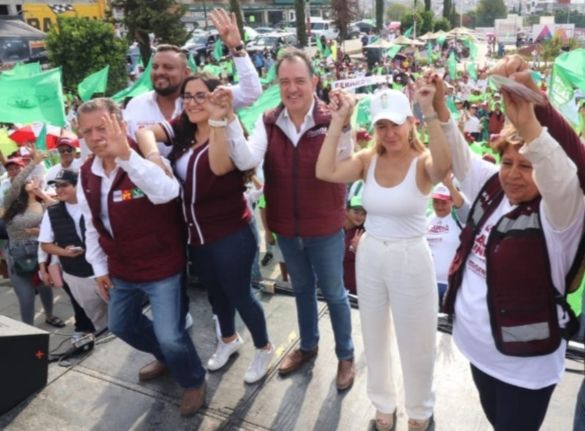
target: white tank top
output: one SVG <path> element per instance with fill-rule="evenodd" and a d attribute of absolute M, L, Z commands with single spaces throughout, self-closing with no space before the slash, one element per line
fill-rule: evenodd
<path fill-rule="evenodd" d="M 426 212 L 430 193 L 424 196 L 418 188 L 416 183 L 417 157 L 412 160 L 405 177 L 401 183 L 392 187 L 384 187 L 378 184 L 375 178 L 375 172 L 378 156 L 374 155 L 371 160 L 366 179 L 363 194 L 363 205 L 367 213 L 365 224 L 365 230 L 371 235 L 379 239 L 386 240 L 410 238 L 424 236 L 426 232 Z"/>

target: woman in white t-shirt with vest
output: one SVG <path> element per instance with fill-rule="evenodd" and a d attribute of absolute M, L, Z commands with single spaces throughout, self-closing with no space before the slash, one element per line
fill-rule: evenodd
<path fill-rule="evenodd" d="M 319 179 L 344 183 L 364 179 L 363 205 L 366 210 L 365 233 L 360 241 L 356 258 L 356 273 L 362 331 L 368 371 L 368 395 L 376 409 L 375 425 L 377 430 L 392 430 L 396 421 L 397 398 L 390 355 L 391 338 L 390 321 L 392 316 L 400 355 L 405 389 L 406 412 L 409 418 L 409 431 L 427 430 L 431 426 L 434 403 L 432 385 L 435 354 L 437 311 L 437 295 L 435 275 L 430 250 L 425 238 L 427 201 L 433 185 L 444 178 L 450 166 L 447 145 L 431 104 L 436 87 L 426 77 L 417 83 L 416 96 L 424 117 L 427 129 L 437 137 L 430 142 L 429 152 L 417 138 L 415 121 L 409 101 L 403 93 L 393 90 L 384 90 L 374 95 L 372 101 L 372 113 L 375 135 L 373 148 L 360 151 L 347 160 L 337 161 L 336 143 L 345 119 L 351 114 L 351 100 L 344 94 L 332 95 L 332 121 L 317 163 L 316 174 Z"/>
<path fill-rule="evenodd" d="M 564 329 L 571 320 L 564 299 L 566 280 L 583 233 L 585 206 L 576 167 L 559 144 L 539 122 L 532 104 L 513 97 L 502 89 L 508 119 L 513 126 L 505 129 L 492 145 L 501 157 L 501 165 L 497 166 L 472 153 L 441 99 L 442 85 L 438 80 L 437 110 L 450 146 L 454 173 L 465 195 L 473 202 L 449 276 L 449 286 L 443 303 L 445 312 L 454 316 L 453 337 L 459 349 L 470 362 L 472 375 L 485 415 L 496 431 L 537 431 L 542 424 L 553 390 L 564 372 L 566 343 L 563 337 Z"/>

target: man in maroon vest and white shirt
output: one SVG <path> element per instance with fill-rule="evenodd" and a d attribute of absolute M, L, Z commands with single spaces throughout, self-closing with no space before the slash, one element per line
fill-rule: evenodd
<path fill-rule="evenodd" d="M 109 328 L 113 333 L 136 349 L 153 354 L 156 360 L 142 368 L 139 373 L 140 381 L 150 380 L 163 374 L 168 370 L 184 389 L 180 412 L 185 417 L 193 414 L 203 405 L 205 394 L 205 373 L 191 339 L 185 329 L 185 315 L 181 310 L 181 286 L 186 264 L 184 229 L 179 200 L 180 186 L 177 180 L 154 163 L 142 157 L 130 147 L 120 109 L 111 99 L 102 98 L 92 100 L 82 105 L 78 111 L 79 129 L 93 155 L 80 168 L 81 186 L 77 188 L 79 202 L 87 224 L 86 239 L 86 259 L 92 265 L 98 286 L 105 297 L 109 297 Z M 141 312 L 144 295 L 149 298 L 153 319 L 149 319 Z"/>
<path fill-rule="evenodd" d="M 257 167 L 263 160 L 266 183 L 264 191 L 267 203 L 267 219 L 270 230 L 275 232 L 289 271 L 296 299 L 298 323 L 300 332 L 300 347 L 283 359 L 278 372 L 283 375 L 294 371 L 317 354 L 319 337 L 316 289 L 318 285 L 328 305 L 336 344 L 336 354 L 339 360 L 336 383 L 339 390 L 345 390 L 352 385 L 355 373 L 353 344 L 351 336 L 351 317 L 347 293 L 343 284 L 344 229 L 346 186 L 318 180 L 315 175 L 316 162 L 331 119 L 329 108 L 315 96 L 317 78 L 313 73 L 311 63 L 305 53 L 296 49 L 287 49 L 277 63 L 276 69 L 279 82 L 282 104 L 274 110 L 267 111 L 257 123 L 249 141 L 245 139 L 238 121 L 232 121 L 227 128 L 230 155 L 235 165 L 241 170 Z M 353 148 L 349 123 L 340 136 L 340 158 L 349 157 Z"/>

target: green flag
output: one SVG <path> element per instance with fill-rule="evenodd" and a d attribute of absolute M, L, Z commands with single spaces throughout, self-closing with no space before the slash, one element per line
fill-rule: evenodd
<path fill-rule="evenodd" d="M 452 51 L 449 56 L 447 64 L 448 66 L 449 75 L 451 80 L 455 80 L 457 76 L 457 62 L 453 51 Z"/>
<path fill-rule="evenodd" d="M 446 39 L 446 34 L 442 35 L 440 35 L 437 39 L 437 45 L 438 43 L 440 47 L 441 46 L 445 43 Z"/>
<path fill-rule="evenodd" d="M 261 83 L 264 85 L 270 83 L 276 79 L 276 68 L 275 64 L 273 64 L 268 71 L 265 77 L 261 79 Z"/>
<path fill-rule="evenodd" d="M 134 82 L 131 86 L 119 92 L 112 96 L 112 99 L 119 103 L 123 102 L 124 99 L 134 97 L 152 90 L 153 86 L 151 81 L 152 57 L 151 57 L 146 68 L 138 80 Z"/>
<path fill-rule="evenodd" d="M 412 26 L 406 30 L 403 34 L 406 38 L 410 37 L 413 32 L 413 26 Z"/>
<path fill-rule="evenodd" d="M 13 77 L 20 77 L 18 78 L 30 77 L 39 73 L 41 73 L 42 70 L 39 62 L 32 63 L 24 63 L 26 64 L 19 63 L 15 65 L 12 69 L 2 72 L 2 75 Z"/>
<path fill-rule="evenodd" d="M 90 99 L 96 93 L 104 93 L 106 89 L 108 80 L 109 65 L 104 68 L 88 76 L 82 81 L 78 84 L 78 93 L 82 101 L 86 101 Z"/>
<path fill-rule="evenodd" d="M 42 121 L 58 126 L 65 126 L 64 98 L 61 77 L 61 68 L 55 68 L 29 77 L 11 77 L 1 76 L 0 83 L 0 122 L 28 123 Z"/>
<path fill-rule="evenodd" d="M 567 119 L 578 131 L 581 124 L 575 98 L 575 90 L 579 89 L 585 93 L 585 49 L 581 48 L 568 52 L 564 53 L 557 57 L 554 63 L 549 86 L 549 97 L 552 103 Z"/>
<path fill-rule="evenodd" d="M 454 120 L 458 120 L 460 115 L 460 114 L 456 106 L 454 101 L 453 96 L 448 96 L 447 99 L 447 106 Z"/>
<path fill-rule="evenodd" d="M 47 149 L 46 143 L 47 131 L 46 123 L 43 123 L 43 126 L 36 141 L 35 147 L 40 150 L 46 151 Z"/>
<path fill-rule="evenodd" d="M 316 44 L 319 54 L 320 52 L 323 56 L 325 52 L 325 51 L 320 37 L 318 36 L 315 37 L 316 43 Z"/>
<path fill-rule="evenodd" d="M 478 78 L 476 66 L 474 61 L 470 61 L 472 62 L 467 63 L 467 71 L 470 77 L 475 81 L 477 81 Z"/>
<path fill-rule="evenodd" d="M 188 66 L 191 71 L 193 74 L 197 73 L 197 66 L 196 64 L 192 53 L 189 53 L 188 60 Z"/>
<path fill-rule="evenodd" d="M 281 101 L 280 93 L 280 89 L 278 85 L 273 85 L 265 90 L 257 101 L 252 105 L 246 108 L 241 109 L 238 111 L 238 115 L 241 121 L 249 133 L 252 133 L 257 120 L 266 110 L 271 109 L 279 105 Z"/>
<path fill-rule="evenodd" d="M 403 47 L 403 45 L 395 45 L 393 46 L 387 50 L 386 55 L 390 58 L 392 59 Z"/>
<path fill-rule="evenodd" d="M 359 101 L 355 107 L 351 120 L 351 124 L 353 129 L 364 127 L 371 130 L 371 95 L 368 95 L 359 100 Z"/>
<path fill-rule="evenodd" d="M 432 63 L 432 52 L 433 54 L 431 42 L 429 41 L 426 46 L 427 56 L 430 64 L 431 61 Z"/>
<path fill-rule="evenodd" d="M 215 41 L 213 53 L 213 57 L 218 61 L 223 57 L 223 52 L 222 43 L 220 38 L 219 38 Z"/>

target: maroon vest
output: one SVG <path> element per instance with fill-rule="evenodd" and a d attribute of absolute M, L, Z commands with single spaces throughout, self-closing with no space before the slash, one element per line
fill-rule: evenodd
<path fill-rule="evenodd" d="M 209 160 L 208 143 L 195 149 L 189 159 L 187 170 L 187 177 L 183 185 L 183 212 L 188 225 L 189 237 L 189 244 L 198 245 L 206 244 L 223 238 L 243 228 L 250 222 L 252 215 L 244 196 L 245 189 L 242 171 L 235 170 L 221 176 L 215 175 L 211 169 Z"/>
<path fill-rule="evenodd" d="M 556 306 L 562 297 L 552 282 L 549 258 L 539 210 L 541 197 L 539 196 L 531 201 L 522 203 L 498 220 L 489 234 L 485 247 L 486 267 L 487 301 L 492 332 L 496 347 L 501 353 L 511 356 L 533 356 L 544 355 L 554 352 L 560 344 L 563 335 L 558 323 Z M 461 285 L 466 262 L 474 243 L 485 222 L 497 207 L 505 196 L 500 184 L 498 174 L 494 174 L 484 185 L 472 207 L 467 223 L 460 236 L 461 242 L 449 271 L 449 287 L 444 299 L 443 308 L 449 314 L 454 314 L 456 295 Z"/>
<path fill-rule="evenodd" d="M 169 277 L 184 270 L 186 265 L 184 223 L 180 210 L 179 199 L 174 199 L 168 203 L 156 205 L 150 202 L 141 190 L 134 185 L 124 170 L 119 169 L 108 195 L 108 211 L 113 237 L 106 229 L 101 219 L 101 177 L 92 173 L 91 168 L 94 158 L 90 157 L 80 168 L 81 182 L 92 216 L 92 221 L 99 235 L 99 243 L 108 257 L 108 269 L 111 276 L 135 283 L 154 281 Z"/>
<path fill-rule="evenodd" d="M 267 204 L 266 209 L 269 229 L 283 236 L 325 236 L 337 232 L 342 228 L 345 215 L 345 207 L 346 185 L 320 181 L 315 176 L 316 162 L 330 123 L 331 116 L 325 104 L 316 100 L 313 115 L 316 125 L 305 132 L 295 147 L 286 135 L 276 124 L 276 120 L 285 107 L 281 106 L 264 114 L 264 124 L 266 129 L 268 144 L 264 165 L 266 182 L 264 190 Z"/>

